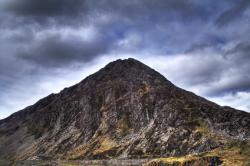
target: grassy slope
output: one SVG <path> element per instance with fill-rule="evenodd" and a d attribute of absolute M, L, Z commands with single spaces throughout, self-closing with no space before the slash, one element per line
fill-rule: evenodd
<path fill-rule="evenodd" d="M 151 161 L 145 164 L 145 166 L 171 165 L 175 165 L 179 166 L 191 161 L 198 161 L 202 159 L 202 158 L 217 157 L 222 161 L 221 165 L 226 166 L 250 166 L 250 140 L 246 141 L 238 141 L 226 136 L 224 134 L 216 132 L 207 127 L 204 123 L 199 121 L 198 126 L 197 126 L 195 131 L 193 132 L 198 132 L 200 133 L 207 138 L 208 138 L 215 141 L 219 141 L 224 144 L 224 146 L 213 150 L 211 151 L 198 154 L 193 154 L 184 156 L 174 157 L 162 158 L 154 159 Z M 202 163 L 197 163 L 199 164 L 193 164 L 195 165 L 199 165 Z M 208 165 L 207 163 L 203 164 L 201 165 Z"/>
<path fill-rule="evenodd" d="M 236 143 L 238 142 L 233 143 L 229 146 L 227 146 L 223 148 L 218 148 L 213 150 L 209 152 L 204 153 L 195 155 L 190 155 L 178 157 L 161 158 L 155 159 L 151 161 L 144 165 L 151 166 L 156 166 L 160 163 L 163 165 L 171 165 L 175 163 L 175 164 L 182 165 L 187 162 L 192 161 L 197 161 L 205 157 L 215 157 L 213 156 L 219 157 L 222 162 L 223 162 L 222 165 L 225 166 L 249 166 L 250 164 L 250 141 L 245 141 Z"/>

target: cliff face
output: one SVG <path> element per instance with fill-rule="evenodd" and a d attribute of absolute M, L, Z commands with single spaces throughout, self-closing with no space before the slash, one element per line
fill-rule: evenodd
<path fill-rule="evenodd" d="M 39 101 L 35 104 L 20 111 L 12 115 L 8 118 L 0 121 L 0 158 L 13 160 L 28 159 L 34 159 L 38 158 L 43 159 L 51 158 L 56 159 L 82 159 L 86 158 L 90 159 L 111 158 L 133 158 L 178 156 L 183 155 L 203 152 L 227 146 L 236 141 L 245 141 L 250 139 L 250 114 L 245 112 L 226 107 L 222 107 L 192 93 L 179 88 L 174 85 L 160 74 L 147 66 L 134 59 L 128 59 L 126 60 L 118 60 L 109 64 L 98 72 L 88 77 L 78 84 L 65 89 L 58 94 L 53 94 Z"/>

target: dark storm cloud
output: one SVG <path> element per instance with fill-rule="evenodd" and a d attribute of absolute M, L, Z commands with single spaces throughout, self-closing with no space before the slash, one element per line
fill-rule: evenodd
<path fill-rule="evenodd" d="M 190 15 L 196 17 L 197 17 L 197 13 L 198 11 L 194 3 L 190 1 L 180 0 L 173 1 L 171 0 L 160 0 L 156 1 L 146 0 L 142 1 L 138 0 L 132 1 L 123 1 L 107 0 L 105 1 L 101 1 L 104 3 L 99 4 L 100 6 L 99 10 L 104 10 L 113 13 L 118 13 L 126 17 L 132 17 L 132 19 L 136 18 L 140 18 L 147 19 L 151 16 L 160 16 L 160 18 L 169 18 L 172 16 L 164 15 L 161 14 L 165 13 L 169 13 L 173 12 L 183 16 L 185 14 L 187 18 Z"/>
<path fill-rule="evenodd" d="M 224 95 L 230 93 L 234 94 L 238 92 L 250 92 L 250 77 L 249 73 L 250 69 L 250 58 L 249 54 L 250 48 L 250 41 L 240 41 L 242 42 L 235 43 L 233 47 L 226 50 L 222 47 L 217 47 L 212 44 L 207 44 L 195 45 L 187 52 L 189 55 L 195 68 L 194 71 L 192 67 L 187 66 L 184 75 L 181 75 L 185 81 L 187 86 L 200 86 L 205 88 L 204 94 L 210 96 L 219 96 Z"/>
<path fill-rule="evenodd" d="M 1 8 L 5 12 L 11 15 L 15 16 L 15 22 L 17 21 L 24 24 L 32 24 L 36 23 L 44 25 L 49 25 L 54 24 L 65 25 L 74 24 L 74 26 L 81 25 L 84 23 L 93 21 L 93 16 L 99 16 L 107 14 L 120 17 L 121 21 L 126 19 L 131 21 L 135 23 L 142 21 L 151 21 L 156 19 L 159 20 L 164 21 L 173 19 L 173 17 L 178 17 L 184 21 L 193 18 L 203 18 L 207 17 L 206 11 L 200 9 L 200 4 L 195 3 L 191 1 L 179 0 L 171 1 L 173 0 L 160 0 L 156 1 L 146 0 L 143 1 L 139 0 L 128 1 L 106 0 L 97 1 L 87 0 L 74 0 L 70 1 L 66 0 L 11 0 L 9 1 L 5 0 Z"/>
<path fill-rule="evenodd" d="M 72 1 L 64 0 L 8 0 L 10 1 L 4 0 L 1 5 L 0 8 L 1 11 L 5 16 L 0 24 L 6 28 L 14 28 L 22 26 L 39 26 L 41 29 L 45 27 L 53 26 L 70 25 L 79 26 L 87 19 L 88 15 L 88 8 L 85 4 L 85 0 L 70 0 Z"/>
<path fill-rule="evenodd" d="M 237 44 L 231 49 L 229 50 L 224 54 L 229 55 L 234 55 L 241 56 L 240 60 L 242 58 L 246 58 L 246 59 L 250 60 L 250 55 L 249 57 L 250 51 L 250 40 L 248 41 L 242 41 Z"/>
<path fill-rule="evenodd" d="M 6 25 L 16 27 L 15 21 L 18 21 L 20 25 L 15 31 L 20 31 L 10 38 L 15 42 L 21 42 L 26 43 L 26 47 L 22 48 L 17 56 L 35 62 L 44 66 L 56 67 L 65 65 L 71 62 L 80 61 L 84 61 L 92 59 L 113 49 L 128 51 L 142 50 L 146 47 L 154 52 L 160 52 L 168 47 L 167 52 L 171 52 L 175 51 L 177 45 L 181 44 L 185 47 L 187 47 L 182 37 L 171 36 L 169 29 L 173 26 L 180 28 L 172 19 L 174 18 L 184 20 L 184 18 L 189 18 L 193 17 L 197 18 L 203 15 L 197 15 L 197 11 L 201 13 L 205 10 L 200 10 L 199 5 L 191 1 L 179 0 L 175 1 L 167 0 L 160 0 L 154 3 L 150 0 L 142 1 L 137 0 L 133 1 L 118 1 L 114 0 L 92 1 L 85 1 L 47 0 L 43 1 L 37 0 L 13 0 L 8 2 L 4 6 L 5 12 L 10 13 L 9 23 Z M 60 39 L 60 34 L 56 37 L 47 36 L 47 39 L 29 41 L 32 35 L 44 29 L 57 28 L 65 28 L 79 26 L 87 26 L 90 25 L 95 25 L 97 32 L 103 34 L 92 41 L 81 41 L 80 37 L 76 36 L 72 38 Z M 113 43 L 121 41 L 131 34 L 139 35 L 139 38 L 133 47 L 126 48 L 122 45 L 114 45 Z M 106 20 L 100 20 L 100 17 L 107 17 Z M 26 35 L 22 35 L 25 30 Z M 162 47 L 158 46 L 165 43 Z M 182 48 L 178 48 L 177 50 L 182 50 Z M 24 28 L 28 29 L 28 32 Z"/>
<path fill-rule="evenodd" d="M 219 15 L 219 16 L 216 21 L 217 25 L 219 26 L 223 26 L 228 24 L 234 20 L 242 16 L 242 15 L 246 9 L 250 7 L 250 1 L 248 0 L 240 0 L 231 7 Z"/>
<path fill-rule="evenodd" d="M 5 4 L 4 9 L 7 11 L 12 12 L 17 15 L 28 16 L 36 17 L 37 16 L 45 17 L 62 16 L 66 16 L 66 17 L 70 16 L 74 16 L 78 15 L 83 8 L 84 0 L 70 0 L 72 1 L 64 0 L 15 0 L 11 0 Z"/>
<path fill-rule="evenodd" d="M 18 53 L 18 57 L 35 63 L 43 66 L 52 67 L 63 67 L 64 65 L 68 65 L 74 62 L 81 62 L 81 61 L 85 62 L 90 60 L 102 53 L 105 53 L 112 45 L 111 40 L 108 44 L 105 39 L 102 39 L 90 41 L 84 41 L 79 38 L 69 38 L 65 40 L 60 37 L 62 36 L 54 35 L 41 40 L 36 41 L 27 47 L 22 50 Z"/>
<path fill-rule="evenodd" d="M 224 87 L 219 88 L 219 90 L 225 92 L 223 93 L 230 92 L 239 92 L 237 91 L 249 92 L 250 90 L 250 77 L 249 73 L 250 69 L 250 41 L 242 41 L 234 46 L 234 47 L 226 52 L 225 53 L 227 60 L 231 62 L 231 67 L 235 68 L 236 73 L 232 73 L 230 81 L 226 84 L 222 86 Z"/>
<path fill-rule="evenodd" d="M 245 76 L 239 77 L 235 79 L 233 79 L 218 86 L 213 89 L 214 90 L 210 92 L 210 94 L 215 96 L 220 95 L 224 95 L 228 93 L 230 93 L 234 94 L 238 92 L 249 92 L 250 90 L 250 79 L 246 74 Z"/>

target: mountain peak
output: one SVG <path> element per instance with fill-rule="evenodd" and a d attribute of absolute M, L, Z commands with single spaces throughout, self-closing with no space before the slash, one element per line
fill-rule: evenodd
<path fill-rule="evenodd" d="M 33 105 L 16 113 L 7 119 L 0 121 L 0 158 L 20 160 L 36 158 L 40 156 L 55 159 L 81 159 L 85 158 L 90 159 L 113 158 L 137 158 L 186 155 L 192 153 L 199 153 L 208 151 L 231 144 L 233 140 L 241 141 L 250 139 L 250 114 L 240 111 L 232 109 L 227 109 L 189 92 L 175 86 L 159 73 L 142 63 L 134 59 L 131 58 L 123 60 L 120 59 L 110 63 L 99 71 L 83 80 L 82 82 L 66 89 L 57 94 L 46 97 Z"/>
<path fill-rule="evenodd" d="M 129 58 L 125 59 L 118 59 L 114 61 L 109 63 L 107 66 L 109 65 L 116 64 L 121 64 L 126 65 L 124 64 L 128 65 L 141 64 L 143 64 L 141 62 L 133 58 Z"/>
<path fill-rule="evenodd" d="M 113 82 L 114 85 L 115 83 L 124 84 L 129 82 L 132 84 L 151 84 L 154 82 L 162 83 L 166 85 L 174 87 L 174 85 L 158 72 L 148 66 L 137 60 L 132 58 L 129 58 L 124 60 L 120 59 L 116 60 L 112 62 L 111 62 L 97 72 L 92 75 L 89 76 L 88 79 L 84 79 L 81 83 L 86 83 L 86 81 L 91 82 L 92 86 L 94 83 L 97 87 L 108 82 Z"/>
<path fill-rule="evenodd" d="M 105 69 L 112 70 L 110 69 L 117 70 L 127 70 L 131 68 L 143 69 L 144 67 L 144 69 L 148 68 L 150 68 L 141 62 L 137 60 L 132 58 L 127 58 L 129 59 L 119 59 L 112 62 L 111 62 L 104 67 Z"/>

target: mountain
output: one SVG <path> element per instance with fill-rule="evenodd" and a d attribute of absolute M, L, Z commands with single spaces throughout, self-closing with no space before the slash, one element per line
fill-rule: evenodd
<path fill-rule="evenodd" d="M 239 154 L 242 160 L 248 160 L 248 151 L 250 136 L 250 114 L 233 108 L 220 106 L 194 94 L 177 87 L 160 74 L 137 60 L 131 59 L 113 61 L 94 74 L 89 76 L 79 83 L 63 90 L 57 94 L 52 94 L 42 99 L 36 103 L 0 121 L 0 158 L 11 160 L 56 159 L 74 159 L 147 158 L 153 158 L 191 155 L 195 156 L 202 154 L 202 161 L 208 161 L 227 162 L 225 155 L 233 153 L 235 157 Z M 159 160 L 151 162 L 170 162 L 166 160 Z M 225 158 L 218 154 L 223 152 Z"/>

